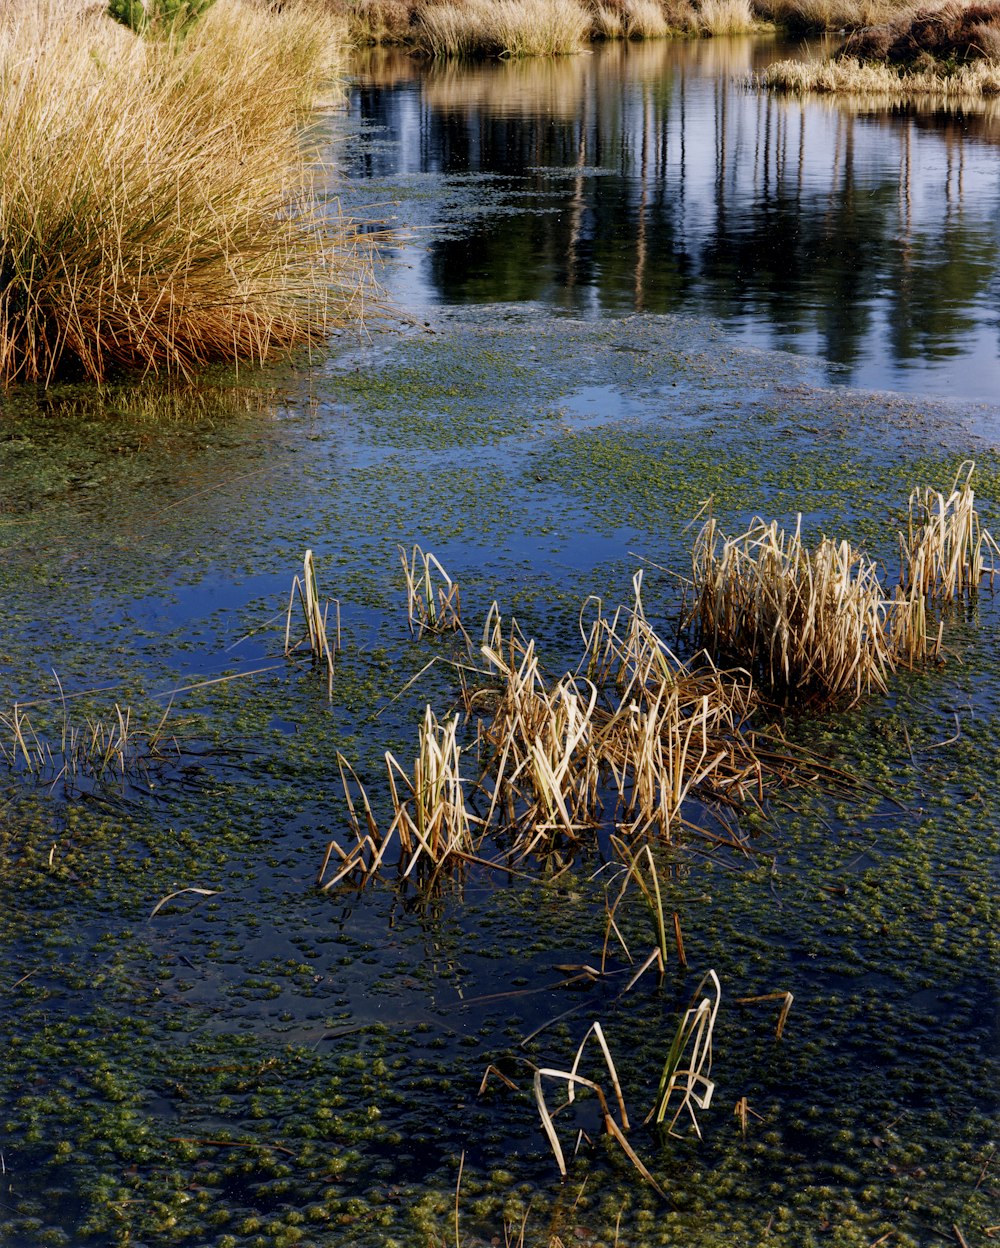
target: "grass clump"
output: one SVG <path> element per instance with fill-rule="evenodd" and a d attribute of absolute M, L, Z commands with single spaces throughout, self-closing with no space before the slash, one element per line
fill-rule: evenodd
<path fill-rule="evenodd" d="M 423 6 L 417 11 L 413 37 L 418 48 L 431 56 L 461 57 L 501 55 L 510 57 L 560 55 L 579 52 L 589 35 L 590 26 L 587 14 L 575 0 L 464 0 L 460 3 L 447 3 Z"/>
<path fill-rule="evenodd" d="M 755 675 L 782 699 L 825 700 L 848 696 L 852 704 L 873 691 L 885 692 L 894 661 L 888 630 L 887 602 L 875 563 L 845 542 L 825 538 L 811 551 L 802 540 L 799 524 L 790 535 L 756 517 L 741 536 L 720 539 L 716 518 L 709 516 L 699 535 L 693 551 L 693 576 L 696 597 L 692 619 L 698 639 L 709 649 L 748 663 Z"/>
<path fill-rule="evenodd" d="M 104 15 L 18 3 L 9 6 L 0 41 L 0 383 L 49 381 L 68 372 L 100 380 L 120 370 L 188 375 L 208 360 L 260 360 L 319 338 L 330 321 L 356 314 L 365 272 L 349 228 L 316 209 L 300 132 L 303 106 L 311 103 L 334 69 L 339 26 L 319 10 L 291 5 L 277 12 L 234 0 L 218 0 L 181 40 L 139 38 Z"/>
<path fill-rule="evenodd" d="M 881 21 L 870 21 L 849 36 L 835 57 L 812 63 L 783 61 L 770 66 L 757 80 L 763 87 L 792 92 L 811 91 L 863 95 L 964 97 L 1000 95 L 1000 1 L 975 4 L 948 3 L 885 15 Z"/>

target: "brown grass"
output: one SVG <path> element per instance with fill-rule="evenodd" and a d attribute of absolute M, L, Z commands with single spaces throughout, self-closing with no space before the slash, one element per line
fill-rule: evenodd
<path fill-rule="evenodd" d="M 905 100 L 916 97 L 942 104 L 1000 95 L 1000 64 L 979 60 L 942 73 L 939 68 L 902 70 L 895 66 L 863 62 L 847 57 L 811 63 L 788 61 L 775 62 L 756 78 L 756 84 L 767 89 L 797 94 L 809 92 L 850 96 L 858 99 Z"/>
<path fill-rule="evenodd" d="M 943 4 L 907 10 L 880 24 L 868 24 L 848 37 L 840 57 L 866 62 L 877 62 L 933 70 L 935 63 L 956 64 L 979 60 L 988 60 L 1000 64 L 1000 0 L 983 3 L 961 3 L 952 0 Z"/>
<path fill-rule="evenodd" d="M 313 211 L 312 171 L 302 149 L 302 110 L 331 79 L 341 27 L 317 9 L 293 4 L 279 10 L 229 0 L 218 0 L 181 43 L 138 38 L 109 18 L 85 14 L 73 6 L 10 4 L 0 35 L 0 381 L 49 381 L 66 370 L 99 380 L 120 369 L 187 374 L 209 359 L 261 360 L 322 336 L 328 323 L 357 313 L 366 273 L 349 226 Z"/>

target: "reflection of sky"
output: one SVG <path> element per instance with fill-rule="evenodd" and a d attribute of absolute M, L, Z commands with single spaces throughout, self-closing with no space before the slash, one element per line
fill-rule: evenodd
<path fill-rule="evenodd" d="M 413 309 L 437 302 L 534 298 L 577 311 L 689 311 L 718 318 L 747 341 L 814 353 L 836 365 L 831 378 L 867 387 L 997 399 L 1000 386 L 1000 120 L 851 111 L 824 99 L 778 98 L 746 90 L 739 77 L 772 56 L 751 41 L 678 41 L 549 62 L 433 71 L 422 79 L 411 63 L 402 81 L 367 79 L 351 99 L 375 143 L 348 166 L 354 177 L 392 185 L 402 219 L 418 227 L 391 284 L 395 296 Z M 513 288 L 502 276 L 514 249 L 529 276 Z"/>

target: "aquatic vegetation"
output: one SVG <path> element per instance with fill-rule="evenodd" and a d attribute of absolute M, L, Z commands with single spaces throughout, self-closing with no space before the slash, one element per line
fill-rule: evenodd
<path fill-rule="evenodd" d="M 987 568 L 984 554 L 1000 555 L 1000 549 L 989 532 L 982 529 L 976 509 L 972 478 L 975 466 L 971 460 L 961 466 L 947 496 L 929 487 L 911 492 L 908 510 L 908 530 L 905 537 L 900 533 L 901 567 L 900 583 L 903 590 L 911 589 L 934 600 L 950 602 L 977 591 L 988 571 L 992 586 L 996 568 L 994 564 Z"/>
<path fill-rule="evenodd" d="M 313 102 L 335 71 L 340 26 L 318 8 L 293 5 L 280 9 L 221 0 L 200 19 L 182 41 L 138 38 L 106 16 L 75 6 L 15 4 L 0 35 L 0 382 L 50 381 L 63 372 L 100 380 L 121 369 L 188 375 L 209 359 L 259 361 L 320 337 L 329 324 L 359 316 L 370 266 L 349 223 L 315 204 L 312 163 L 302 146 L 301 108 Z"/>
<path fill-rule="evenodd" d="M 359 876 L 363 883 L 376 875 L 395 836 L 398 847 L 398 868 L 403 879 L 410 877 L 418 866 L 435 878 L 442 867 L 460 865 L 476 857 L 480 838 L 477 820 L 467 808 L 460 763 L 462 752 L 457 740 L 458 716 L 440 724 L 428 705 L 419 728 L 417 753 L 411 773 L 388 751 L 385 760 L 394 816 L 384 836 L 380 835 L 367 795 L 346 760 L 338 754 L 338 765 L 356 843 L 350 851 L 343 850 L 335 839 L 329 843 L 317 882 L 326 891 L 345 878 Z M 362 829 L 351 788 L 352 780 L 357 786 L 365 823 Z M 334 853 L 340 860 L 340 868 L 327 880 L 326 873 Z"/>
<path fill-rule="evenodd" d="M 754 0 L 754 9 L 762 17 L 794 33 L 804 33 L 814 31 L 837 31 L 877 25 L 899 16 L 900 8 L 899 0 Z"/>
<path fill-rule="evenodd" d="M 894 664 L 885 594 L 875 563 L 847 542 L 823 538 L 812 551 L 804 544 L 799 523 L 790 535 L 756 517 L 741 536 L 721 540 L 716 519 L 710 515 L 699 533 L 693 549 L 693 583 L 695 599 L 690 618 L 700 644 L 715 652 L 749 664 L 755 675 L 780 697 L 793 701 L 847 698 L 853 703 L 873 691 L 885 692 Z"/>
<path fill-rule="evenodd" d="M 301 579 L 295 575 L 290 593 L 286 621 L 284 651 L 287 657 L 304 645 L 315 662 L 325 664 L 328 678 L 328 697 L 333 700 L 334 656 L 341 648 L 340 615 L 340 603 L 336 603 L 337 612 L 335 636 L 332 645 L 326 629 L 330 602 L 321 607 L 313 554 L 310 549 L 304 555 L 303 574 Z M 291 639 L 292 618 L 296 596 L 301 607 L 306 629 L 306 636 L 293 643 Z"/>
<path fill-rule="evenodd" d="M 439 561 L 432 553 L 424 552 L 419 545 L 414 545 L 409 557 L 404 547 L 398 549 L 406 583 L 408 618 L 411 630 L 416 626 L 419 635 L 424 632 L 441 633 L 461 629 L 461 606 L 459 585 L 453 581 Z M 445 583 L 437 585 L 435 573 Z"/>
<path fill-rule="evenodd" d="M 164 731 L 171 708 L 169 703 L 157 724 L 150 728 L 137 727 L 131 707 L 115 705 L 111 714 L 100 717 L 88 714 L 73 715 L 66 697 L 60 696 L 62 716 L 53 731 L 38 727 L 24 705 L 14 704 L 10 711 L 0 711 L 0 761 L 13 770 L 22 770 L 34 778 L 54 785 L 61 783 L 68 787 L 81 778 L 101 782 L 115 779 L 136 781 L 148 773 L 150 767 L 177 753 L 177 742 Z"/>

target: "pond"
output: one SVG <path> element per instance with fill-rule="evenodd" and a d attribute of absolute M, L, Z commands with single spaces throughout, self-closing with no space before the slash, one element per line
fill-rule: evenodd
<path fill-rule="evenodd" d="M 351 116 L 362 120 L 367 141 L 345 169 L 407 203 L 407 221 L 431 234 L 426 253 L 401 287 L 410 305 L 529 301 L 579 314 L 694 313 L 716 319 L 741 341 L 819 356 L 831 384 L 995 400 L 1000 391 L 1000 105 L 993 101 L 972 111 L 791 99 L 747 89 L 749 74 L 802 48 L 746 38 L 607 45 L 584 57 L 421 70 L 409 57 L 374 55 L 351 92 Z M 409 201 L 445 178 L 453 193 L 448 201 L 415 215 Z M 805 51 L 815 57 L 831 49 L 820 42 Z"/>
<path fill-rule="evenodd" d="M 863 543 L 893 583 L 911 488 L 947 489 L 970 458 L 983 525 L 1000 531 L 1000 407 L 997 384 L 999 152 L 996 117 L 763 100 L 737 81 L 777 52 L 771 41 L 616 46 L 563 62 L 425 69 L 393 55 L 358 59 L 346 110 L 316 119 L 342 175 L 335 189 L 350 208 L 395 217 L 400 233 L 383 274 L 396 314 L 285 367 L 210 374 L 194 385 L 67 386 L 0 397 L 3 770 L 0 774 L 0 998 L 0 1240 L 5 1246 L 138 1244 L 257 1248 L 518 1243 L 647 1246 L 978 1244 L 998 1222 L 994 1131 L 997 1100 L 996 776 L 1000 773 L 1000 610 L 988 586 L 956 607 L 932 609 L 942 655 L 849 710 L 783 716 L 788 743 L 822 762 L 800 782 L 733 808 L 692 798 L 684 812 L 692 827 L 656 849 L 666 912 L 676 915 L 686 955 L 622 990 L 657 938 L 637 888 L 606 918 L 622 883 L 607 862 L 613 812 L 595 835 L 502 873 L 473 862 L 449 879 L 316 887 L 329 842 L 352 843 L 337 754 L 357 773 L 383 829 L 389 812 L 386 750 L 410 767 L 425 704 L 441 718 L 461 709 L 491 604 L 534 640 L 551 677 L 578 665 L 588 596 L 630 607 L 639 568 L 647 619 L 679 650 L 694 517 L 706 498 L 729 533 L 756 515 Z M 627 1142 L 663 1194 L 644 1179 L 586 1095 L 555 1119 L 569 1174 L 562 1181 L 532 1093 L 532 1065 L 566 1070 L 593 1020 L 608 1037 L 632 1123 Z M 709 1104 L 671 1136 L 644 1124 L 675 1028 L 707 971 L 721 982 Z M 341 643 L 328 698 L 326 670 L 284 651 L 289 590 L 312 549 L 321 596 L 338 599 Z M 463 635 L 411 632 L 399 548 L 431 550 L 460 586 Z M 115 758 L 116 708 L 130 715 L 122 775 Z M 470 789 L 478 712 L 461 724 Z M 588 1047 L 582 1073 L 609 1087 L 599 1050 Z"/>

